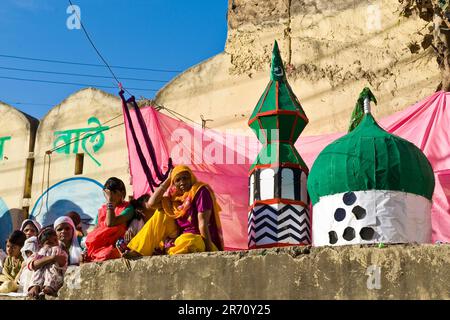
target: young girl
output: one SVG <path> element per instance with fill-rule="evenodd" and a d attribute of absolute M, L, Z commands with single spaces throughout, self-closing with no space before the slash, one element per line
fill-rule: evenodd
<path fill-rule="evenodd" d="M 4 262 L 3 267 L 2 273 L 0 276 L 0 292 L 3 293 L 15 292 L 18 288 L 18 281 L 23 259 L 20 251 L 24 244 L 26 237 L 24 233 L 19 230 L 15 230 L 10 236 L 7 241 L 6 248 L 7 256 Z"/>
<path fill-rule="evenodd" d="M 27 219 L 23 221 L 20 229 L 23 233 L 25 233 L 27 239 L 33 236 L 37 236 L 39 233 L 41 229 L 41 226 L 37 221 L 29 219 Z"/>
<path fill-rule="evenodd" d="M 149 200 L 150 196 L 149 194 L 145 194 L 136 199 L 131 200 L 130 205 L 134 210 L 134 216 L 128 224 L 128 228 L 123 238 L 121 238 L 116 242 L 116 246 L 121 254 L 127 250 L 127 245 L 136 234 L 142 229 L 145 224 L 151 217 L 155 211 L 154 209 L 146 207 L 146 202 Z"/>
<path fill-rule="evenodd" d="M 27 293 L 32 280 L 33 271 L 27 267 L 30 262 L 34 259 L 34 255 L 39 251 L 39 247 L 38 240 L 36 236 L 32 236 L 25 241 L 24 245 L 21 250 L 22 256 L 24 260 L 20 274 L 19 279 L 19 291 Z"/>
<path fill-rule="evenodd" d="M 41 248 L 36 255 L 36 257 L 29 263 L 28 268 L 34 271 L 28 294 L 29 297 L 35 299 L 45 294 L 53 296 L 56 296 L 58 291 L 63 286 L 63 277 L 67 267 L 68 256 L 66 252 L 60 247 L 56 231 L 49 227 L 42 230 L 38 236 L 39 244 Z"/>
<path fill-rule="evenodd" d="M 128 207 L 128 202 L 124 201 L 126 194 L 125 184 L 118 178 L 112 177 L 107 180 L 104 186 L 104 194 L 106 202 L 99 210 L 97 221 L 97 227 L 87 235 L 85 243 L 88 251 L 84 257 L 84 262 L 95 261 L 104 261 L 104 260 L 120 258 L 120 254 L 115 245 L 120 238 L 123 238 L 127 229 L 127 223 L 134 217 L 134 210 L 132 206 Z"/>
<path fill-rule="evenodd" d="M 82 259 L 82 251 L 78 241 L 76 232 L 76 228 L 71 218 L 66 216 L 62 216 L 55 220 L 53 227 L 57 234 L 58 239 L 62 245 L 68 255 L 68 265 L 79 265 Z"/>
<path fill-rule="evenodd" d="M 130 204 L 134 209 L 135 214 L 131 221 L 129 222 L 127 230 L 125 234 L 124 239 L 126 243 L 130 242 L 133 237 L 140 231 L 145 224 L 151 217 L 155 210 L 150 208 L 151 209 L 146 209 L 146 202 L 149 200 L 150 196 L 149 194 L 145 194 L 136 199 L 131 201 Z"/>

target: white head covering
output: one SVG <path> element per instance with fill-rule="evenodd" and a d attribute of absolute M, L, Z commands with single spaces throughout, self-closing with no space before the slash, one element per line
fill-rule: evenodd
<path fill-rule="evenodd" d="M 76 229 L 73 222 L 71 218 L 66 216 L 60 216 L 54 223 L 54 227 L 55 231 L 56 229 L 60 224 L 65 223 L 70 224 L 73 230 L 73 232 L 72 243 L 70 247 L 69 254 L 69 264 L 72 265 L 77 265 L 80 263 L 82 252 L 78 242 Z"/>
<path fill-rule="evenodd" d="M 33 236 L 25 240 L 24 246 L 21 248 L 21 252 L 24 260 L 25 262 L 27 259 L 26 251 L 30 251 L 34 253 L 37 252 L 38 252 L 39 248 L 38 240 L 36 236 Z"/>
<path fill-rule="evenodd" d="M 26 225 L 31 222 L 36 228 L 38 232 L 38 234 L 41 230 L 41 225 L 36 221 L 31 219 L 27 219 L 22 222 L 20 230 L 23 231 Z"/>

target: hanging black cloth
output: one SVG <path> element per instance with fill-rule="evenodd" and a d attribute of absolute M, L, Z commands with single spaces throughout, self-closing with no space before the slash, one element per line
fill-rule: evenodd
<path fill-rule="evenodd" d="M 152 192 L 154 192 L 154 187 L 158 187 L 168 176 L 171 169 L 173 168 L 172 159 L 169 157 L 168 164 L 168 170 L 164 175 L 159 168 L 154 148 L 152 143 L 141 112 L 135 100 L 135 96 L 131 96 L 128 100 L 125 99 L 123 89 L 119 92 L 122 102 L 122 106 L 124 115 L 129 125 L 133 141 L 141 164 Z M 160 182 L 159 184 L 154 180 L 150 169 L 138 140 L 130 114 L 128 107 L 129 102 L 132 105 L 135 111 L 138 122 L 138 124 L 144 138 L 145 146 L 149 153 L 154 173 Z"/>

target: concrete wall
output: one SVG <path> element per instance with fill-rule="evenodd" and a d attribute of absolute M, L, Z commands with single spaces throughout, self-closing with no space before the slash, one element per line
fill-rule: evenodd
<path fill-rule="evenodd" d="M 38 129 L 36 142 L 31 214 L 40 222 L 46 225 L 53 222 L 55 218 L 73 210 L 79 212 L 84 220 L 93 223 L 99 208 L 104 201 L 102 186 L 108 177 L 115 176 L 123 180 L 127 188 L 128 195 L 133 194 L 130 185 L 128 158 L 121 103 L 119 98 L 93 88 L 87 88 L 73 94 L 49 111 L 46 116 L 42 119 Z M 75 174 L 76 158 L 78 154 L 84 154 L 82 174 Z M 55 148 L 64 144 L 64 138 L 74 143 L 55 150 Z M 50 157 L 45 153 L 50 150 Z M 92 131 L 96 129 L 104 131 Z"/>
<path fill-rule="evenodd" d="M 38 123 L 38 120 L 26 115 L 9 105 L 0 102 L 0 207 L 0 248 L 4 248 L 5 240 L 13 230 L 18 228 L 24 214 L 22 208 L 27 205 L 27 200 L 24 201 L 24 193 L 26 181 L 27 163 L 27 158 L 32 157 L 35 135 Z"/>
<path fill-rule="evenodd" d="M 421 31 L 428 27 L 425 22 L 416 17 L 404 18 L 399 17 L 397 1 L 383 0 L 342 0 L 338 1 L 314 0 L 230 0 L 228 12 L 228 35 L 224 52 L 187 70 L 164 87 L 156 96 L 156 102 L 187 116 L 197 122 L 201 122 L 200 115 L 215 121 L 206 123 L 208 127 L 221 129 L 234 128 L 247 129 L 247 120 L 269 80 L 269 69 L 273 40 L 278 40 L 283 59 L 287 67 L 287 78 L 311 121 L 302 135 L 312 135 L 346 130 L 352 110 L 360 91 L 366 86 L 371 86 L 379 102 L 373 111 L 377 119 L 403 109 L 434 92 L 440 83 L 440 74 L 431 48 L 425 50 L 420 46 L 422 38 Z"/>
<path fill-rule="evenodd" d="M 115 260 L 102 263 L 90 263 L 68 271 L 58 299 L 199 299 L 203 300 L 214 299 L 256 300 L 275 299 L 450 299 L 450 245 L 396 245 L 383 248 L 355 246 L 312 248 L 308 247 L 295 247 L 235 252 L 205 253 L 171 256 L 154 256 L 131 262 L 131 270 L 128 270 L 122 260 Z"/>

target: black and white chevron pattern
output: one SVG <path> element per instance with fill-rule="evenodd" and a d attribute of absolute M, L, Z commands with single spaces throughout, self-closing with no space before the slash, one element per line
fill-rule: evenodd
<path fill-rule="evenodd" d="M 249 212 L 248 219 L 248 231 L 249 247 L 281 243 L 286 244 L 311 244 L 311 227 L 308 210 L 302 206 L 285 204 L 276 204 L 272 205 L 264 205 L 256 206 Z"/>

